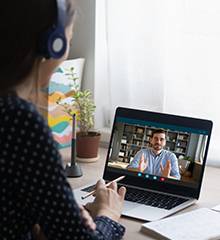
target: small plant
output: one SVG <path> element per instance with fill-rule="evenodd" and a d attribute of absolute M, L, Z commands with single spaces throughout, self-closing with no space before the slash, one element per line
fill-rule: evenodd
<path fill-rule="evenodd" d="M 79 112 L 78 116 L 80 124 L 79 126 L 80 130 L 80 132 L 84 134 L 85 135 L 87 135 L 90 129 L 93 127 L 94 123 L 94 116 L 95 108 L 96 108 L 93 100 L 91 92 L 89 90 L 85 90 L 83 91 L 77 91 L 74 96 L 75 102 L 78 108 Z"/>
<path fill-rule="evenodd" d="M 63 103 L 61 98 L 56 103 L 63 107 L 63 111 L 65 112 L 72 118 L 74 112 L 77 116 L 77 120 L 79 121 L 79 128 L 82 135 L 88 135 L 89 130 L 93 127 L 94 123 L 94 117 L 95 107 L 96 109 L 94 102 L 92 98 L 92 95 L 90 90 L 86 90 L 82 91 L 76 91 L 73 96 L 72 104 Z"/>
<path fill-rule="evenodd" d="M 185 156 L 184 155 L 183 160 L 191 161 L 192 163 L 192 158 L 189 156 Z"/>
<path fill-rule="evenodd" d="M 69 86 L 77 91 L 78 89 L 79 91 L 79 83 L 77 82 L 78 78 L 76 75 L 74 67 L 69 67 L 71 68 L 65 68 L 65 74 L 69 80 L 73 81 L 72 82 Z"/>
<path fill-rule="evenodd" d="M 65 103 L 65 99 L 59 99 L 55 102 L 64 108 L 64 112 L 65 112 L 72 118 L 73 114 L 75 113 L 79 122 L 79 128 L 82 136 L 83 135 L 88 135 L 89 131 L 94 125 L 94 117 L 95 107 L 96 109 L 94 102 L 92 98 L 92 94 L 90 90 L 86 90 L 82 91 L 78 90 L 79 89 L 79 85 L 77 83 L 77 78 L 73 67 L 69 68 L 71 69 L 66 69 L 66 74 L 68 77 L 68 79 L 72 80 L 73 84 L 70 85 L 70 87 L 73 87 L 75 91 L 74 92 L 72 96 L 73 98 L 72 103 Z"/>

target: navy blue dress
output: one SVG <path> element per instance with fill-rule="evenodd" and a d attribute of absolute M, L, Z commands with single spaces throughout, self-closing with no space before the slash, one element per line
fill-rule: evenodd
<path fill-rule="evenodd" d="M 106 217 L 102 216 L 95 219 L 96 227 L 95 231 L 89 230 L 83 223 L 78 206 L 75 200 L 70 186 L 66 179 L 60 155 L 57 149 L 50 130 L 43 118 L 32 104 L 12 94 L 0 98 L 0 144 L 1 148 L 0 153 L 0 240 L 22 240 L 33 239 L 31 231 L 32 226 L 37 223 L 41 226 L 47 238 L 52 240 L 81 239 L 121 239 L 125 230 L 123 226 Z"/>

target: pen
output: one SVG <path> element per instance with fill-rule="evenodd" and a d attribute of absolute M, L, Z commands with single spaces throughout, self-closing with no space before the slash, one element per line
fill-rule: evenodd
<path fill-rule="evenodd" d="M 118 182 L 125 178 L 125 176 L 120 176 L 122 177 L 119 177 L 104 185 L 107 187 L 111 185 L 110 184 L 114 182 Z M 84 196 L 81 197 L 81 199 L 85 199 L 90 196 L 94 194 L 96 191 L 97 190 L 94 190 L 90 192 Z"/>
<path fill-rule="evenodd" d="M 77 115 L 73 114 L 72 121 L 72 140 L 71 155 L 71 165 L 76 165 L 76 116 Z"/>

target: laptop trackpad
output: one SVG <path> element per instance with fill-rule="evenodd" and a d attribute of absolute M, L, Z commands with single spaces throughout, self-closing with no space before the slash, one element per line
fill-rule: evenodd
<path fill-rule="evenodd" d="M 134 202 L 126 201 L 125 200 L 123 208 L 123 212 L 125 212 L 129 211 L 133 209 L 135 209 L 141 205 L 139 204 Z"/>
<path fill-rule="evenodd" d="M 128 204 L 126 204 L 130 202 L 126 202 L 125 207 L 123 210 L 123 215 L 132 217 L 145 220 L 152 221 L 163 218 L 163 217 L 167 216 L 169 211 L 164 209 L 161 209 L 149 206 L 137 204 L 132 206 L 133 205 Z M 131 204 L 133 204 L 132 201 Z"/>

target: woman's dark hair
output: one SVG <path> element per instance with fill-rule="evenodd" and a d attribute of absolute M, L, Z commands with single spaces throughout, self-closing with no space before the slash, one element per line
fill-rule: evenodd
<path fill-rule="evenodd" d="M 54 24 L 57 18 L 57 7 L 56 0 L 23 0 L 19 1 L 4 1 L 1 3 L 0 18 L 0 29 L 1 33 L 0 44 L 0 52 L 1 56 L 0 61 L 0 92 L 3 93 L 9 91 L 21 83 L 31 72 L 37 60 L 43 59 L 38 53 L 38 45 L 41 34 Z M 66 0 L 67 8 L 67 19 L 66 26 L 72 21 L 73 15 L 73 6 L 71 0 Z"/>

